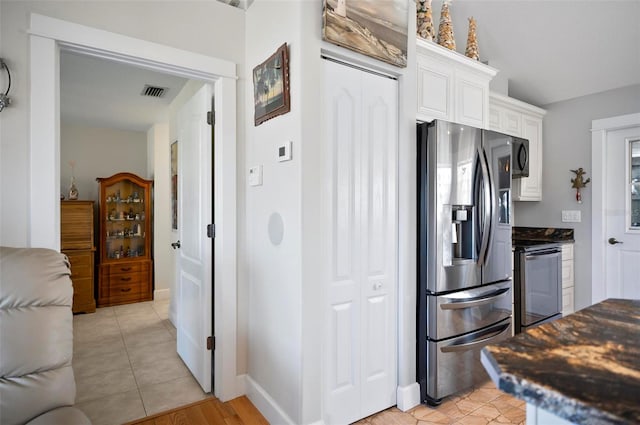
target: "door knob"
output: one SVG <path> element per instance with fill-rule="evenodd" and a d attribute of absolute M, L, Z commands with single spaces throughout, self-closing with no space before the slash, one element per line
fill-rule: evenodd
<path fill-rule="evenodd" d="M 171 243 L 171 245 L 174 250 L 181 247 L 181 246 L 179 239 L 177 242 Z"/>
<path fill-rule="evenodd" d="M 381 287 L 382 289 L 383 283 L 381 282 L 377 282 L 373 284 L 373 289 L 375 290 L 379 290 Z"/>
<path fill-rule="evenodd" d="M 608 243 L 612 245 L 618 244 L 622 244 L 624 242 L 616 240 L 614 237 L 612 237 L 608 239 Z"/>

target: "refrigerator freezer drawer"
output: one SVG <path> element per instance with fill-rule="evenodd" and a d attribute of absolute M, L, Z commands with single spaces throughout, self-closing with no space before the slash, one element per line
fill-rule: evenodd
<path fill-rule="evenodd" d="M 437 400 L 463 390 L 487 380 L 488 376 L 480 361 L 480 352 L 483 347 L 503 340 L 511 336 L 511 317 L 489 327 L 473 333 L 443 341 L 427 341 L 426 398 L 423 393 L 423 401 Z"/>
<path fill-rule="evenodd" d="M 427 295 L 427 339 L 440 340 L 474 331 L 506 319 L 512 315 L 512 283 L 511 280 L 467 290 L 459 291 L 443 295 Z"/>

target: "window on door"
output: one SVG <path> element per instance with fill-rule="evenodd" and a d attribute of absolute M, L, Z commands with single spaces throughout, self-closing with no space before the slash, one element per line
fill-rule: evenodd
<path fill-rule="evenodd" d="M 640 139 L 630 139 L 627 141 L 628 145 L 628 159 L 629 169 L 628 176 L 629 188 L 627 192 L 627 228 L 630 230 L 640 231 Z"/>

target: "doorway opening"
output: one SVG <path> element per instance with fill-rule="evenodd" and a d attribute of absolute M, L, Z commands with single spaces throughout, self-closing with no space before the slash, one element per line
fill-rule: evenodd
<path fill-rule="evenodd" d="M 218 340 L 218 347 L 213 353 L 215 360 L 215 396 L 224 401 L 236 397 L 242 389 L 236 383 L 236 221 L 235 199 L 236 169 L 236 87 L 235 64 L 223 60 L 189 52 L 32 13 L 30 29 L 30 80 L 31 86 L 30 111 L 30 187 L 29 238 L 30 246 L 60 248 L 60 160 L 60 132 L 59 65 L 61 49 L 160 71 L 209 83 L 214 89 L 218 123 L 215 128 L 216 140 L 215 173 L 219 175 L 214 191 L 218 206 L 214 219 L 218 229 L 214 243 L 218 254 L 223 253 L 225 261 L 214 265 L 213 281 L 225 283 L 215 285 L 215 306 L 211 306 L 215 316 L 215 334 Z"/>

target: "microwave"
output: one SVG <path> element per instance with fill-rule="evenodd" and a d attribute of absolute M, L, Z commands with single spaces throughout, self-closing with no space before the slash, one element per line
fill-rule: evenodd
<path fill-rule="evenodd" d="M 520 178 L 529 176 L 529 140 L 517 137 L 513 137 L 512 144 L 512 178 Z"/>

